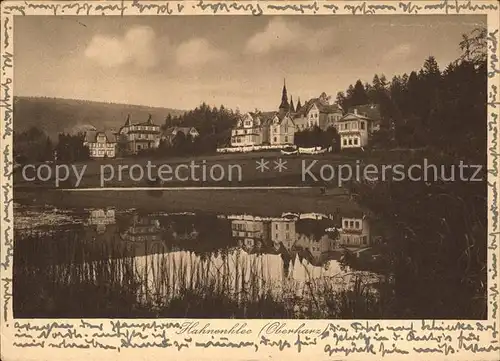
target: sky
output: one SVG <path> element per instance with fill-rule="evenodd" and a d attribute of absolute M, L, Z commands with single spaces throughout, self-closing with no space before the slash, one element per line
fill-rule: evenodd
<path fill-rule="evenodd" d="M 462 35 L 485 23 L 485 17 L 473 15 L 437 16 L 332 16 L 192 16 L 162 17 L 158 16 L 94 17 L 77 16 L 67 17 L 42 16 L 16 17 L 14 31 L 14 89 L 17 96 L 43 96 L 145 105 L 182 109 L 191 109 L 204 102 L 212 106 L 220 106 L 247 111 L 257 109 L 276 110 L 280 103 L 282 86 L 285 78 L 288 91 L 296 103 L 299 96 L 302 102 L 325 92 L 333 98 L 358 79 L 371 82 L 374 74 L 384 74 L 387 78 L 420 69 L 427 56 L 433 55 L 442 69 L 460 55 L 459 43 Z"/>

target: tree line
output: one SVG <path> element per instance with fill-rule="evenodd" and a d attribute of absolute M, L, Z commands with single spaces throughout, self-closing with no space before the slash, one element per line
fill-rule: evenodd
<path fill-rule="evenodd" d="M 486 154 L 486 128 L 487 76 L 486 29 L 479 28 L 465 35 L 459 45 L 462 51 L 462 55 L 441 71 L 434 56 L 428 56 L 420 70 L 394 76 L 390 82 L 384 75 L 375 74 L 371 84 L 358 80 L 344 92 L 338 92 L 336 102 L 345 110 L 357 105 L 372 103 L 379 104 L 382 118 L 381 131 L 375 135 L 373 141 L 384 147 L 402 147 L 406 148 L 425 147 L 432 147 L 453 156 L 482 157 Z"/>
<path fill-rule="evenodd" d="M 22 164 L 36 162 L 57 161 L 65 161 L 69 162 L 86 160 L 90 158 L 90 152 L 88 147 L 84 146 L 84 134 L 75 134 L 59 133 L 57 142 L 55 144 L 48 135 L 42 130 L 34 126 L 23 132 L 14 132 L 13 138 L 14 150 L 14 160 Z"/>
<path fill-rule="evenodd" d="M 486 29 L 479 28 L 468 34 L 464 34 L 460 45 L 462 55 L 442 71 L 433 55 L 425 60 L 421 69 L 393 77 L 390 81 L 382 74 L 375 74 L 371 83 L 358 80 L 345 91 L 337 94 L 336 101 L 346 112 L 355 105 L 379 104 L 382 119 L 381 130 L 372 135 L 371 145 L 387 148 L 414 148 L 427 147 L 436 149 L 452 157 L 485 158 L 486 150 L 486 116 L 487 86 Z M 171 141 L 161 143 L 158 150 L 147 150 L 161 155 L 176 154 L 189 154 L 215 152 L 216 148 L 230 145 L 231 131 L 240 116 L 239 110 L 234 111 L 222 105 L 218 108 L 203 104 L 179 116 L 167 115 L 161 131 L 177 126 L 196 128 L 200 135 L 194 139 L 180 131 Z M 84 147 L 82 135 L 60 134 L 56 146 L 43 131 L 34 127 L 24 132 L 14 134 L 15 152 L 18 156 L 34 161 L 52 160 L 56 151 L 60 160 L 82 160 L 88 158 L 88 149 Z M 322 131 L 315 128 L 295 133 L 295 143 L 300 146 L 313 146 L 338 144 L 338 134 L 333 130 Z"/>

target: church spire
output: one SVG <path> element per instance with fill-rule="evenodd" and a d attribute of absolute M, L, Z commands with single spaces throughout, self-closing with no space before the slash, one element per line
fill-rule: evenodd
<path fill-rule="evenodd" d="M 293 96 L 291 96 L 290 99 L 290 112 L 294 113 L 295 111 L 295 109 L 293 101 Z"/>
<path fill-rule="evenodd" d="M 301 109 L 302 105 L 301 106 L 300 96 L 298 99 L 297 105 L 295 111 L 297 112 Z"/>
<path fill-rule="evenodd" d="M 282 96 L 281 103 L 279 108 L 280 112 L 284 113 L 288 112 L 289 108 L 288 98 L 287 93 L 286 85 L 286 81 L 284 78 L 284 82 L 282 92 Z"/>

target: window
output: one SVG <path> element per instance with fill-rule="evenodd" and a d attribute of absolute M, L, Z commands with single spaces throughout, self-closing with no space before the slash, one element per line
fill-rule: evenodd
<path fill-rule="evenodd" d="M 356 224 L 356 228 L 358 228 L 359 230 L 360 226 L 360 222 L 358 221 L 356 221 L 355 224 Z"/>
<path fill-rule="evenodd" d="M 354 145 L 358 145 L 358 138 L 354 138 Z"/>
<path fill-rule="evenodd" d="M 286 230 L 289 230 L 289 225 L 287 222 L 286 226 Z"/>
<path fill-rule="evenodd" d="M 352 140 L 353 139 L 349 138 L 349 145 L 352 145 Z"/>
<path fill-rule="evenodd" d="M 288 136 L 285 136 L 285 143 L 289 142 L 288 141 Z"/>
<path fill-rule="evenodd" d="M 352 229 L 354 226 L 354 221 L 350 221 L 349 224 L 349 225 Z"/>
<path fill-rule="evenodd" d="M 274 137 L 274 142 L 277 142 L 277 137 Z"/>
<path fill-rule="evenodd" d="M 347 139 L 344 139 L 343 141 L 343 145 L 346 146 L 347 144 Z"/>
<path fill-rule="evenodd" d="M 278 224 L 275 224 L 275 229 L 278 229 Z"/>
<path fill-rule="evenodd" d="M 360 129 L 364 130 L 365 128 L 365 124 L 362 120 L 360 123 Z"/>
<path fill-rule="evenodd" d="M 346 220 L 344 220 L 344 228 L 347 228 L 348 226 L 348 221 Z"/>

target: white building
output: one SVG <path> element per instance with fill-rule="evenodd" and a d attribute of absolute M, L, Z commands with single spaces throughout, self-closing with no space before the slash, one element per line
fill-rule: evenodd
<path fill-rule="evenodd" d="M 352 247 L 356 248 L 363 247 L 367 247 L 371 244 L 369 223 L 367 219 L 363 217 L 362 218 L 352 217 L 342 217 L 341 223 L 342 227 L 340 233 L 339 244 L 346 247 Z"/>
<path fill-rule="evenodd" d="M 91 130 L 85 132 L 84 144 L 83 145 L 89 148 L 91 158 L 114 158 L 116 155 L 117 142 L 116 135 L 109 131 L 95 131 Z"/>
<path fill-rule="evenodd" d="M 269 119 L 273 113 L 249 112 L 241 116 L 237 123 L 235 128 L 232 129 L 231 134 L 231 146 L 238 147 L 256 145 L 269 144 Z"/>
<path fill-rule="evenodd" d="M 378 105 L 371 104 L 369 105 L 361 105 L 353 108 L 343 117 L 336 121 L 335 126 L 340 136 L 340 141 L 341 149 L 364 147 L 368 145 L 370 135 L 374 132 L 380 130 L 380 113 Z"/>
<path fill-rule="evenodd" d="M 150 115 L 146 122 L 136 123 L 132 123 L 129 115 L 124 125 L 120 130 L 119 133 L 127 145 L 127 150 L 131 153 L 135 154 L 144 149 L 158 148 L 160 140 L 160 126 L 153 122 Z"/>

